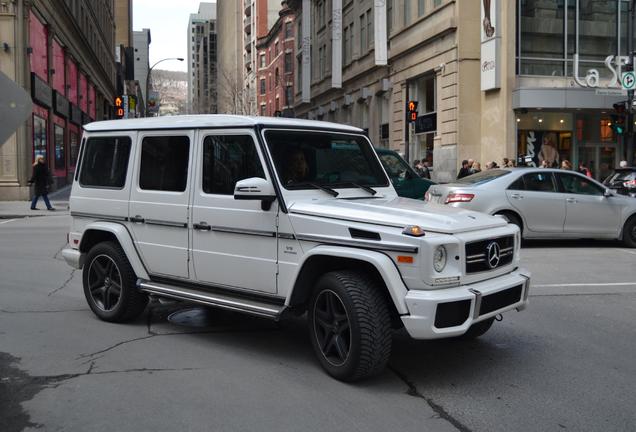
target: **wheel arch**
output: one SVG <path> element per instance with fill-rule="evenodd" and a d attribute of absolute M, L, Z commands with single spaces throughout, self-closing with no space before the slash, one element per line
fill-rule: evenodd
<path fill-rule="evenodd" d="M 626 217 L 620 228 L 620 233 L 619 240 L 623 240 L 624 238 L 626 225 L 635 219 L 636 219 L 636 212 L 634 212 Z"/>
<path fill-rule="evenodd" d="M 126 227 L 120 224 L 111 222 L 94 222 L 87 225 L 85 228 L 80 242 L 79 249 L 82 254 L 86 254 L 96 244 L 106 241 L 111 241 L 119 244 L 131 265 L 137 277 L 144 279 L 149 279 L 148 274 L 139 256 L 135 247 L 131 236 Z"/>
<path fill-rule="evenodd" d="M 402 280 L 397 268 L 391 259 L 384 253 L 352 248 L 329 246 L 318 246 L 310 251 L 305 257 L 294 280 L 291 291 L 287 299 L 287 305 L 304 310 L 317 280 L 321 275 L 332 271 L 348 269 L 359 270 L 374 276 L 385 289 L 386 297 L 390 308 L 397 316 L 408 313 L 405 301 L 405 297 L 408 290 Z"/>

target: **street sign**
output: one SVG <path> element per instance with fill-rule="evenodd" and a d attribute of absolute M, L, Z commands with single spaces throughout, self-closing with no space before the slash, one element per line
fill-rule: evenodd
<path fill-rule="evenodd" d="M 28 117 L 32 112 L 32 102 L 29 94 L 6 75 L 0 71 L 0 145 L 2 145 Z"/>
<path fill-rule="evenodd" d="M 621 78 L 621 82 L 623 89 L 628 90 L 634 90 L 636 87 L 636 77 L 635 72 L 631 71 L 627 72 L 623 72 Z"/>

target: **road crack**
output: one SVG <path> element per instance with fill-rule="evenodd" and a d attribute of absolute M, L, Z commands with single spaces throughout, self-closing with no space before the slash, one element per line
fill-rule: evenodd
<path fill-rule="evenodd" d="M 65 288 L 70 282 L 73 279 L 76 269 L 72 269 L 70 274 L 68 278 L 63 282 L 61 286 L 50 292 L 47 296 L 49 297 L 61 290 Z"/>
<path fill-rule="evenodd" d="M 434 402 L 432 398 L 429 398 L 420 393 L 414 383 L 403 373 L 389 364 L 388 369 L 394 373 L 407 387 L 406 393 L 410 396 L 422 398 L 439 417 L 449 422 L 461 432 L 471 432 L 470 429 L 450 414 L 440 405 Z"/>

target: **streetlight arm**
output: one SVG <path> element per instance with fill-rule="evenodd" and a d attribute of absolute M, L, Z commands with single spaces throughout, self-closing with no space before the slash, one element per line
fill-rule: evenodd
<path fill-rule="evenodd" d="M 170 60 L 184 61 L 184 58 L 164 58 L 154 63 L 148 70 L 146 78 L 145 104 L 144 104 L 146 108 L 145 111 L 144 115 L 147 116 L 148 107 L 149 93 L 149 85 L 151 73 L 152 69 L 160 63 L 165 61 Z"/>

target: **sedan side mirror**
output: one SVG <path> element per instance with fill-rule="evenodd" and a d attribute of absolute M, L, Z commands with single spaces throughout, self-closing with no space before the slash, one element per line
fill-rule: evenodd
<path fill-rule="evenodd" d="M 267 211 L 271 207 L 271 203 L 276 199 L 276 194 L 273 185 L 268 180 L 258 177 L 254 177 L 238 181 L 235 186 L 234 195 L 234 199 L 239 200 L 260 200 L 262 203 L 262 209 Z"/>
<path fill-rule="evenodd" d="M 603 196 L 607 198 L 609 197 L 613 197 L 614 195 L 609 189 L 605 189 Z"/>

